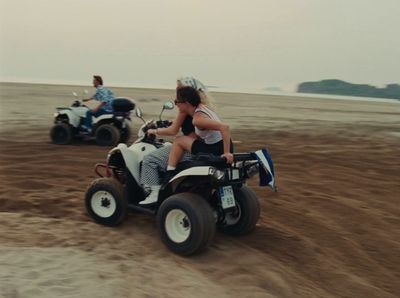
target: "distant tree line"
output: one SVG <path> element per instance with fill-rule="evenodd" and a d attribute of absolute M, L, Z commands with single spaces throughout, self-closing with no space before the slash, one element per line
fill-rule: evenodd
<path fill-rule="evenodd" d="M 299 84 L 297 92 L 304 93 L 330 94 L 337 95 L 355 96 L 368 97 L 384 98 L 395 99 L 400 99 L 400 84 L 389 84 L 382 88 L 377 88 L 377 87 L 365 84 L 354 84 L 339 80 L 332 79 L 330 80 L 323 80 L 316 82 L 304 82 Z"/>

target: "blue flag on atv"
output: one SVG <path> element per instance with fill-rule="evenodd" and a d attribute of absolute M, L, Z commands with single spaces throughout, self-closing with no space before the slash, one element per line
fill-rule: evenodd
<path fill-rule="evenodd" d="M 271 156 L 266 148 L 264 148 L 255 152 L 254 153 L 255 157 L 259 162 L 259 168 L 260 186 L 268 186 L 272 188 L 272 190 L 276 191 L 274 173 L 274 168 Z"/>

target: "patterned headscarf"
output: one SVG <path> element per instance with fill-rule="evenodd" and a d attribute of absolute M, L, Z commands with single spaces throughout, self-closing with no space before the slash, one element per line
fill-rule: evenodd
<path fill-rule="evenodd" d="M 198 80 L 193 77 L 187 76 L 189 77 L 183 77 L 178 79 L 177 81 L 178 81 L 184 86 L 190 86 L 194 88 L 199 91 L 207 92 L 207 87 L 202 83 Z"/>

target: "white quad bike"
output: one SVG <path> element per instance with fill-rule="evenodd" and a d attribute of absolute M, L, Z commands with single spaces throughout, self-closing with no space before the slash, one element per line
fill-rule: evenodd
<path fill-rule="evenodd" d="M 234 164 L 228 165 L 222 157 L 211 155 L 194 155 L 192 160 L 179 163 L 176 170 L 176 175 L 164 183 L 159 193 L 157 202 L 151 205 L 139 205 L 139 202 L 145 199 L 145 192 L 140 184 L 141 164 L 144 157 L 167 143 L 146 134 L 148 128 L 161 127 L 167 127 L 171 123 L 161 120 L 161 113 L 160 120 L 155 122 L 149 120 L 139 129 L 138 138 L 130 147 L 121 144 L 109 151 L 106 164 L 97 164 L 94 171 L 100 176 L 89 185 L 85 195 L 85 206 L 89 215 L 98 223 L 108 226 L 115 226 L 122 222 L 129 209 L 150 214 L 156 215 L 158 228 L 162 240 L 167 247 L 174 252 L 183 255 L 188 255 L 196 253 L 206 248 L 212 239 L 217 228 L 224 233 L 232 235 L 243 235 L 252 231 L 255 227 L 260 215 L 260 208 L 258 200 L 254 192 L 246 186 L 246 180 L 258 173 L 261 167 L 260 161 L 254 152 L 234 154 Z M 272 159 L 268 165 L 270 175 L 269 184 L 275 191 Z M 166 102 L 163 109 L 170 109 L 174 106 L 172 102 Z M 140 108 L 136 108 L 136 115 L 143 120 Z"/>
<path fill-rule="evenodd" d="M 128 141 L 131 135 L 130 124 L 130 112 L 135 108 L 135 104 L 132 99 L 119 97 L 113 100 L 114 113 L 106 114 L 92 118 L 92 132 L 88 134 L 82 126 L 83 126 L 86 113 L 90 108 L 82 103 L 80 100 L 75 100 L 70 107 L 57 107 L 57 111 L 54 115 L 54 125 L 50 132 L 50 137 L 53 143 L 61 145 L 68 144 L 72 142 L 74 138 L 91 137 L 95 137 L 97 144 L 101 146 L 114 146 L 120 143 L 124 143 Z M 73 91 L 73 95 L 77 98 L 77 94 Z M 85 89 L 85 94 L 88 94 Z"/>

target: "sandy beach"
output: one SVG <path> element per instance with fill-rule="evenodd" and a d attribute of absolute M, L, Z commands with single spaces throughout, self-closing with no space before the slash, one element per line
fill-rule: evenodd
<path fill-rule="evenodd" d="M 120 227 L 108 228 L 94 223 L 85 212 L 83 200 L 86 187 L 96 177 L 93 168 L 95 163 L 104 161 L 110 148 L 97 146 L 91 141 L 62 146 L 50 144 L 49 133 L 56 107 L 70 105 L 74 99 L 72 94 L 92 87 L 0 83 L 0 297 L 63 297 L 346 297 L 400 297 L 400 103 L 377 102 L 230 93 L 212 93 L 217 111 L 231 126 L 238 153 L 268 147 L 275 163 L 278 193 L 259 187 L 257 177 L 248 183 L 258 196 L 262 208 L 260 221 L 252 234 L 242 237 L 231 237 L 217 233 L 211 246 L 202 254 L 186 258 L 173 254 L 161 242 L 154 217 L 133 212 Z M 116 95 L 132 97 L 142 109 L 146 119 L 157 118 L 163 102 L 174 97 L 174 90 L 112 88 Z M 142 121 L 133 117 L 132 129 L 135 134 Z M 173 118 L 177 110 L 164 112 L 164 118 Z"/>

